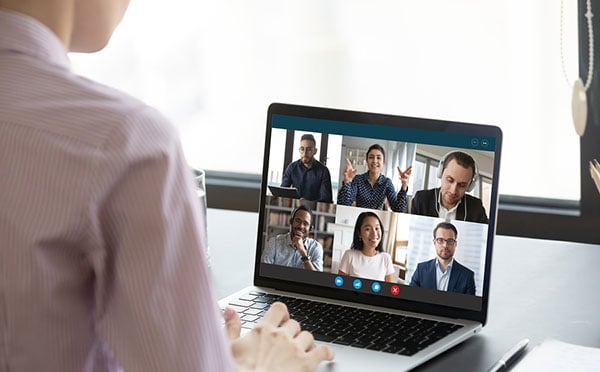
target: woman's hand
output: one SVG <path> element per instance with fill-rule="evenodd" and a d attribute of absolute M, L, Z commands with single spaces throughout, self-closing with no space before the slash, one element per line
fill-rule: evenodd
<path fill-rule="evenodd" d="M 344 179 L 344 183 L 350 183 L 355 175 L 357 174 L 358 170 L 353 168 L 351 163 L 349 159 L 346 159 L 346 168 L 344 172 L 343 173 Z"/>
<path fill-rule="evenodd" d="M 399 177 L 401 181 L 401 188 L 404 190 L 408 189 L 407 188 L 407 183 L 412 171 L 412 165 L 411 165 L 404 171 L 401 170 L 400 166 L 396 166 L 399 173 Z"/>
<path fill-rule="evenodd" d="M 322 360 L 333 360 L 334 353 L 326 344 L 315 347 L 313 335 L 306 331 L 302 331 L 298 322 L 290 318 L 286 307 L 283 303 L 274 302 L 261 321 L 248 333 L 240 338 L 241 323 L 238 314 L 231 308 L 226 308 L 224 312 L 226 332 L 230 342 L 234 360 L 238 371 L 313 371 Z"/>

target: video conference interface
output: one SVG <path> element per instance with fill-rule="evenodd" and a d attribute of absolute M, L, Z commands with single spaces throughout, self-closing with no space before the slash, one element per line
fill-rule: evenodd
<path fill-rule="evenodd" d="M 493 177 L 495 138 L 470 135 L 322 120 L 279 115 L 273 115 L 267 184 L 263 213 L 260 276 L 369 294 L 476 310 L 480 310 L 485 268 L 491 199 L 490 189 Z M 327 149 L 327 163 L 319 161 L 319 152 L 324 143 Z M 287 148 L 292 162 L 282 163 Z"/>

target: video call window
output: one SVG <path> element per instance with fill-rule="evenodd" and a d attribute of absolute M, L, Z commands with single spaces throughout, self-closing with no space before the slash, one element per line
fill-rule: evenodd
<path fill-rule="evenodd" d="M 333 196 L 330 202 L 303 198 L 288 200 L 277 197 L 267 190 L 267 202 L 264 225 L 263 247 L 273 247 L 272 241 L 287 233 L 289 241 L 293 241 L 295 207 L 306 205 L 312 213 L 310 232 L 305 234 L 305 245 L 311 247 L 311 255 L 305 247 L 300 249 L 304 254 L 293 262 L 290 257 L 296 248 L 280 256 L 288 260 L 277 263 L 271 259 L 261 262 L 290 267 L 302 273 L 309 269 L 333 276 L 344 275 L 383 282 L 388 281 L 411 289 L 408 293 L 452 292 L 480 296 L 483 286 L 486 244 L 488 232 L 487 217 L 489 213 L 491 180 L 493 173 L 493 152 L 444 146 L 387 140 L 382 138 L 365 138 L 308 131 L 272 128 L 268 175 L 268 185 L 280 186 L 289 165 L 297 161 L 300 176 L 298 183 L 319 178 L 298 165 L 309 160 L 303 151 L 305 147 L 316 147 L 313 159 L 326 168 Z M 348 205 L 339 204 L 338 196 L 344 182 L 344 174 L 349 162 L 356 171 L 354 175 L 370 174 L 366 151 L 374 144 L 379 145 L 384 153 L 379 174 L 390 179 L 396 194 L 401 188 L 398 166 L 402 171 L 412 165 L 412 172 L 409 176 L 405 210 L 393 209 L 387 198 L 381 208 L 367 208 L 354 201 Z M 440 160 L 454 151 L 466 152 L 475 163 L 477 177 L 471 178 L 463 200 L 467 201 L 450 210 L 452 218 L 441 218 L 436 215 L 416 215 L 412 207 L 423 208 L 423 191 L 431 191 L 427 195 L 442 201 L 444 173 L 459 160 L 451 159 L 439 173 Z M 440 251 L 451 258 L 452 271 L 462 272 L 460 283 L 453 281 L 442 283 L 443 289 L 436 288 L 438 280 L 432 272 Z M 366 259 L 352 250 L 359 238 L 376 241 L 378 245 L 377 267 L 368 267 L 371 257 Z M 374 223 L 383 233 L 357 236 L 358 222 L 366 213 L 370 215 L 368 230 Z M 314 146 L 301 143 L 304 135 L 312 135 Z M 443 226 L 436 238 L 434 232 L 441 222 Z M 316 283 L 331 286 L 332 281 L 324 283 L 320 278 Z M 317 265 L 308 265 L 307 262 L 317 261 Z M 307 188 L 305 183 L 298 188 Z"/>

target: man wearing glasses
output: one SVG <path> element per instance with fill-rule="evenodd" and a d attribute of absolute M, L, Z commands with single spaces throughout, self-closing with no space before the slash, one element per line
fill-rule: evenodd
<path fill-rule="evenodd" d="M 301 138 L 299 150 L 300 154 L 300 159 L 289 164 L 284 172 L 281 187 L 295 187 L 300 197 L 308 200 L 332 203 L 332 189 L 330 173 L 327 167 L 314 158 L 317 152 L 315 137 L 311 134 L 304 134 Z"/>
<path fill-rule="evenodd" d="M 453 258 L 457 244 L 457 230 L 455 226 L 448 222 L 441 222 L 433 229 L 433 243 L 436 249 L 437 257 L 431 260 L 419 263 L 411 279 L 410 285 L 420 287 L 467 294 L 474 295 L 476 291 L 474 277 L 474 272 L 459 263 Z"/>
<path fill-rule="evenodd" d="M 268 240 L 265 248 L 262 254 L 261 262 L 316 271 L 323 271 L 323 249 L 320 243 L 308 236 L 312 225 L 312 214 L 310 209 L 304 205 L 300 205 L 291 213 L 290 228 L 290 232 L 272 237 Z"/>

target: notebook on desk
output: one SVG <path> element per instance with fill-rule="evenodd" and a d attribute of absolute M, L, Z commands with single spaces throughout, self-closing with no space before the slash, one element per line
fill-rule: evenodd
<path fill-rule="evenodd" d="M 220 307 L 231 305 L 240 313 L 244 329 L 251 329 L 274 300 L 286 303 L 291 315 L 306 329 L 312 331 L 317 343 L 326 343 L 334 349 L 336 356 L 334 363 L 323 363 L 319 368 L 330 371 L 362 371 L 388 367 L 396 371 L 414 368 L 469 338 L 481 330 L 487 319 L 491 261 L 497 214 L 498 182 L 502 137 L 501 130 L 494 126 L 344 110 L 273 103 L 268 109 L 253 284 L 219 301 Z M 314 134 L 322 159 L 326 158 L 334 193 L 334 203 L 278 197 L 267 192 L 269 185 L 279 185 L 277 177 L 294 158 L 300 137 L 306 133 Z M 350 183 L 344 184 L 344 174 L 349 162 L 355 168 L 382 174 L 381 185 L 387 185 L 387 198 L 406 198 L 401 211 L 391 211 L 389 199 L 382 210 L 365 207 L 359 193 L 369 192 L 358 187 L 359 172 Z M 446 219 L 439 218 L 440 206 L 432 200 L 431 208 L 423 208 L 427 194 L 439 200 L 449 191 L 444 185 L 453 183 L 470 191 Z M 456 174 L 449 174 L 453 161 L 443 163 L 448 154 L 457 151 L 467 153 L 476 161 L 475 170 L 467 183 L 457 184 Z M 298 215 L 310 218 L 306 225 L 305 247 L 309 246 L 306 257 L 295 257 L 290 236 L 303 221 Z M 435 274 L 437 255 L 447 256 L 448 250 L 438 254 L 437 248 L 453 248 L 452 266 Z M 384 154 L 382 165 L 369 164 L 366 151 L 375 143 Z M 397 193 L 401 188 L 397 167 L 404 170 L 412 165 L 407 194 Z M 372 220 L 378 232 L 373 235 L 362 235 L 362 227 Z M 375 256 L 364 258 L 372 241 L 378 246 Z M 451 234 L 435 239 L 434 228 Z M 390 195 L 386 177 L 393 183 L 394 192 Z M 425 190 L 415 199 L 416 191 Z"/>

